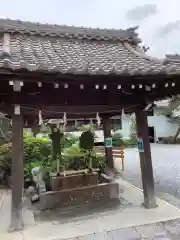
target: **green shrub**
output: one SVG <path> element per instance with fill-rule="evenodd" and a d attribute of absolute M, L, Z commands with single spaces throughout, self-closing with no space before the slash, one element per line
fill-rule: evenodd
<path fill-rule="evenodd" d="M 105 156 L 102 154 L 94 154 L 92 158 L 92 166 L 93 168 L 97 168 L 101 170 L 102 173 L 105 168 Z"/>
<path fill-rule="evenodd" d="M 119 132 L 114 132 L 116 133 L 112 134 L 112 145 L 115 147 L 123 146 L 124 144 L 124 142 L 122 138 L 122 134 Z"/>
<path fill-rule="evenodd" d="M 85 153 L 82 151 L 81 150 L 79 146 L 79 142 L 78 142 L 74 144 L 68 148 L 66 148 L 64 149 L 62 154 L 65 156 L 70 157 L 83 157 Z"/>
<path fill-rule="evenodd" d="M 8 143 L 6 144 L 5 144 L 1 146 L 0 147 L 0 169 L 2 169 L 6 172 L 9 172 L 11 168 L 11 153 L 12 143 Z"/>
<path fill-rule="evenodd" d="M 74 134 L 67 133 L 65 134 L 64 135 L 61 141 L 61 144 L 63 148 L 69 148 L 70 147 L 77 142 L 79 138 L 78 137 L 73 135 Z"/>
<path fill-rule="evenodd" d="M 51 153 L 51 144 L 49 140 L 48 139 L 31 137 L 32 136 L 28 137 L 26 137 L 28 136 L 24 137 L 24 163 L 33 162 L 41 162 L 47 159 L 48 157 Z M 0 147 L 0 166 L 2 166 L 3 162 L 7 160 L 7 159 L 11 161 L 11 157 L 12 143 L 8 143 L 1 146 Z"/>
<path fill-rule="evenodd" d="M 136 138 L 129 138 L 131 139 L 127 139 L 125 140 L 124 138 L 123 142 L 124 140 L 124 146 L 126 147 L 130 146 L 128 147 L 132 147 L 136 145 L 137 145 L 137 141 Z"/>
<path fill-rule="evenodd" d="M 46 178 L 50 172 L 55 172 L 56 170 L 57 162 L 52 159 L 51 146 L 51 141 L 47 138 L 36 138 L 32 136 L 25 135 L 24 140 L 24 173 L 25 187 L 26 187 L 33 182 L 31 172 L 32 168 L 38 166 L 42 166 L 43 171 Z M 75 138 L 71 139 L 69 136 L 68 142 L 65 138 L 66 143 L 66 147 L 70 145 L 70 147 L 63 148 L 62 155 L 62 159 L 61 163 L 65 170 L 74 169 L 78 170 L 79 169 L 83 169 L 88 167 L 88 164 L 87 151 L 83 150 L 79 147 L 79 141 L 75 140 Z M 11 155 L 12 143 L 8 143 L 0 146 L 0 168 L 2 169 L 10 175 L 11 173 Z M 91 152 L 92 167 L 97 168 L 104 169 L 105 163 L 103 155 L 97 155 L 93 149 Z M 75 144 L 71 144 L 75 142 Z"/>
<path fill-rule="evenodd" d="M 88 168 L 89 164 L 89 160 L 88 157 L 91 157 L 92 161 L 92 167 L 94 168 L 98 168 L 103 169 L 105 165 L 105 163 L 104 156 L 98 154 L 93 150 L 92 149 L 91 156 L 87 155 L 87 152 L 82 150 L 79 146 L 79 142 L 76 142 L 78 143 L 72 145 L 70 148 L 64 149 L 63 153 L 62 153 L 65 169 L 73 169 L 75 170 Z"/>
<path fill-rule="evenodd" d="M 31 171 L 33 167 L 41 165 L 48 161 L 49 157 L 51 154 L 51 144 L 49 140 L 48 139 L 40 138 L 36 138 L 31 136 L 25 135 L 24 140 L 24 174 L 25 182 L 29 180 L 31 175 Z M 0 168 L 4 171 L 6 175 L 11 175 L 11 165 L 12 159 L 11 155 L 12 147 L 12 143 L 8 143 L 1 146 L 0 147 Z"/>
<path fill-rule="evenodd" d="M 63 162 L 65 170 L 66 169 L 76 169 L 74 170 L 81 169 L 84 165 L 84 157 L 85 153 L 79 148 L 79 142 L 78 142 L 69 147 L 70 148 L 65 148 L 62 154 Z"/>
<path fill-rule="evenodd" d="M 25 163 L 32 162 L 41 162 L 46 161 L 46 160 L 51 153 L 51 143 L 49 139 L 47 138 L 42 138 L 28 137 L 24 137 L 24 161 Z"/>

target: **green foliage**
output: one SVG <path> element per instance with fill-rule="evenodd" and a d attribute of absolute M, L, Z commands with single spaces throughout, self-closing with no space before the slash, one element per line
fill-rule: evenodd
<path fill-rule="evenodd" d="M 61 141 L 61 144 L 63 148 L 68 148 L 72 146 L 74 144 L 80 139 L 72 134 L 68 133 L 67 133 L 65 134 L 64 135 Z"/>
<path fill-rule="evenodd" d="M 123 146 L 124 144 L 122 137 L 123 137 L 122 134 L 123 133 L 118 132 L 114 132 L 112 135 L 112 144 L 114 147 Z"/>
<path fill-rule="evenodd" d="M 102 154 L 97 154 L 93 149 L 91 152 L 87 151 L 83 151 L 79 146 L 79 142 L 77 142 L 77 143 L 66 149 L 65 148 L 62 154 L 65 168 L 66 169 L 75 169 L 75 170 L 88 168 L 89 164 L 89 157 L 91 157 L 92 163 L 92 167 L 101 169 L 104 168 L 105 164 L 104 157 Z"/>
<path fill-rule="evenodd" d="M 44 179 L 47 180 L 50 172 L 56 172 L 57 165 L 57 161 L 52 159 L 51 148 L 51 142 L 49 138 L 36 138 L 29 134 L 25 134 L 24 139 L 24 173 L 25 187 L 28 187 L 28 184 L 32 184 L 32 177 L 31 172 L 32 168 L 37 166 L 41 166 L 44 174 Z M 71 135 L 67 135 L 63 137 L 62 159 L 61 163 L 65 170 L 73 169 L 77 170 L 87 168 L 89 161 L 89 157 L 91 157 L 92 165 L 93 168 L 98 168 L 103 169 L 105 164 L 104 157 L 103 155 L 97 155 L 92 148 L 92 151 L 80 149 L 79 142 L 76 137 L 71 137 Z M 7 172 L 9 176 L 11 173 L 11 155 L 12 143 L 8 143 L 0 146 L 0 168 Z"/>
<path fill-rule="evenodd" d="M 134 137 L 129 138 L 131 139 L 125 139 L 123 140 L 125 148 L 126 147 L 131 147 L 137 145 L 137 139 Z"/>
<path fill-rule="evenodd" d="M 41 138 L 37 138 L 30 136 L 27 133 L 24 137 L 24 174 L 25 182 L 30 181 L 31 177 L 31 171 L 33 167 L 45 164 L 48 160 L 49 157 L 51 153 L 51 147 L 50 140 L 48 139 Z M 12 156 L 11 158 L 12 143 L 8 143 L 1 146 L 0 147 L 0 168 L 4 170 L 6 174 L 10 175 L 11 173 L 11 166 Z"/>
<path fill-rule="evenodd" d="M 105 168 L 105 156 L 101 154 L 97 154 L 94 152 L 93 151 L 92 160 L 92 166 L 93 168 L 97 168 L 101 170 L 102 172 Z"/>
<path fill-rule="evenodd" d="M 11 152 L 12 144 L 10 143 L 6 144 L 5 144 L 1 146 L 0 147 L 0 169 L 3 169 L 5 172 L 9 172 L 11 167 Z"/>
<path fill-rule="evenodd" d="M 51 144 L 49 139 L 48 138 L 44 138 L 26 137 L 25 135 L 24 140 L 24 161 L 25 163 L 32 162 L 43 162 L 47 159 L 50 154 L 51 156 Z"/>
<path fill-rule="evenodd" d="M 71 156 L 78 157 L 84 156 L 84 152 L 82 151 L 81 150 L 79 146 L 79 142 L 76 143 L 71 146 L 72 147 L 66 148 L 64 149 L 63 154 L 64 156 L 68 156 L 73 157 Z"/>
<path fill-rule="evenodd" d="M 94 144 L 94 133 L 90 130 L 86 130 L 88 131 L 84 131 L 81 135 L 79 140 L 80 140 L 79 144 L 81 149 L 87 150 L 91 150 L 89 151 L 93 150 Z"/>
<path fill-rule="evenodd" d="M 12 129 L 10 122 L 10 120 L 2 116 L 0 116 L 0 144 L 8 143 L 10 140 L 12 136 L 11 127 Z"/>

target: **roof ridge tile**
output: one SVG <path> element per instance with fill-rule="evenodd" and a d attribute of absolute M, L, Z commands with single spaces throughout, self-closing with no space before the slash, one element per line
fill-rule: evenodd
<path fill-rule="evenodd" d="M 142 41 L 138 38 L 138 34 L 134 31 L 136 31 L 138 27 L 137 26 L 135 27 L 129 28 L 125 30 L 121 29 L 108 29 L 104 28 L 104 29 L 88 27 L 82 27 L 70 26 L 54 24 L 42 23 L 17 20 L 7 19 L 0 19 L 0 32 L 18 32 L 22 34 L 26 31 L 30 34 L 30 35 L 36 33 L 34 34 L 40 35 L 45 32 L 47 36 L 51 36 L 52 33 L 58 37 L 61 35 L 65 35 L 67 33 L 74 36 L 76 38 L 80 35 L 87 35 L 92 36 L 89 38 L 96 40 L 109 40 L 122 41 L 128 39 L 128 41 L 132 42 L 136 44 L 140 43 Z"/>

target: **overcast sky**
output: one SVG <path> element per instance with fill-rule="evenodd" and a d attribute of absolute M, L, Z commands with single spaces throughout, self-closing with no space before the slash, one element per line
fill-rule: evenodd
<path fill-rule="evenodd" d="M 180 0 L 124 0 L 126 1 L 118 0 L 27 0 L 7 0 L 1 1 L 0 14 L 0 18 L 8 18 L 33 21 L 70 25 L 85 26 L 104 28 L 125 28 L 139 25 L 139 34 L 146 46 L 150 46 L 149 54 L 161 57 L 163 57 L 165 53 L 180 53 Z"/>

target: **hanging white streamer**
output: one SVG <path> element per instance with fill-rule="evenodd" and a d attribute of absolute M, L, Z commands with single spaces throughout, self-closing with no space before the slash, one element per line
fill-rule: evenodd
<path fill-rule="evenodd" d="M 123 108 L 122 111 L 121 116 L 123 120 L 124 118 L 125 120 L 126 116 Z"/>
<path fill-rule="evenodd" d="M 99 116 L 99 113 L 96 114 L 97 125 L 100 126 L 101 122 L 101 120 Z"/>
<path fill-rule="evenodd" d="M 76 130 L 77 126 L 77 120 L 75 120 L 75 126 L 74 126 Z"/>
<path fill-rule="evenodd" d="M 132 115 L 133 117 L 133 112 L 132 114 L 128 113 L 130 114 L 125 114 L 124 109 L 122 109 L 122 112 L 121 117 L 124 121 L 125 120 L 129 118 L 131 118 Z"/>
<path fill-rule="evenodd" d="M 64 127 L 65 127 L 67 123 L 67 116 L 65 112 L 64 113 L 63 119 Z"/>
<path fill-rule="evenodd" d="M 42 114 L 41 110 L 39 110 L 39 115 L 38 113 L 39 117 L 39 125 L 38 123 L 39 126 L 43 125 L 43 121 Z"/>
<path fill-rule="evenodd" d="M 28 127 L 28 124 L 26 120 L 25 122 L 25 126 Z"/>
<path fill-rule="evenodd" d="M 93 125 L 93 122 L 91 117 L 90 120 L 90 125 Z"/>

